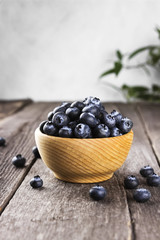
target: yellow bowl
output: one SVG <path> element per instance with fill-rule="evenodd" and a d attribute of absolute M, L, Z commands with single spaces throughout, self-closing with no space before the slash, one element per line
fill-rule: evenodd
<path fill-rule="evenodd" d="M 75 138 L 66 138 L 50 136 L 44 134 L 37 128 L 35 132 L 35 137 L 36 143 L 43 161 L 53 172 L 55 177 L 61 180 L 69 182 L 80 183 L 92 183 L 104 181 L 111 178 L 113 174 L 117 169 L 121 167 L 125 160 L 129 152 L 133 139 L 133 132 L 132 130 L 128 133 L 124 135 L 116 137 L 104 138 L 81 139 Z"/>

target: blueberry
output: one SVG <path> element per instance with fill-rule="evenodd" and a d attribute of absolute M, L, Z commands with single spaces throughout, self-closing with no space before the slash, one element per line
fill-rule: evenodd
<path fill-rule="evenodd" d="M 94 137 L 99 138 L 105 138 L 110 136 L 110 132 L 109 128 L 105 125 L 103 124 L 99 124 L 99 125 L 95 127 L 93 131 Z"/>
<path fill-rule="evenodd" d="M 80 109 L 80 110 L 84 108 L 85 104 L 83 102 L 79 101 L 76 101 L 72 103 L 71 106 L 72 107 L 76 107 Z"/>
<path fill-rule="evenodd" d="M 43 133 L 44 133 L 43 130 L 43 128 L 45 124 L 47 121 L 42 121 L 39 126 L 40 131 Z"/>
<path fill-rule="evenodd" d="M 37 146 L 34 146 L 32 149 L 33 155 L 34 153 L 35 158 L 41 158 L 41 157 L 38 150 Z"/>
<path fill-rule="evenodd" d="M 6 141 L 5 140 L 3 137 L 0 137 L 0 146 L 5 146 Z"/>
<path fill-rule="evenodd" d="M 30 185 L 34 188 L 39 188 L 43 186 L 43 181 L 40 177 L 38 174 L 37 176 L 33 176 L 35 177 L 30 180 Z"/>
<path fill-rule="evenodd" d="M 138 202 L 143 203 L 149 200 L 151 196 L 151 195 L 150 191 L 146 189 L 140 188 L 141 189 L 136 189 L 133 194 L 134 199 Z"/>
<path fill-rule="evenodd" d="M 103 110 L 101 110 L 100 113 L 99 118 L 103 124 L 103 122 L 104 116 L 109 114 L 105 111 Z"/>
<path fill-rule="evenodd" d="M 126 118 L 122 118 L 120 124 L 119 122 L 118 126 L 120 130 L 123 134 L 128 133 L 132 128 L 133 127 L 133 123 L 130 119 Z"/>
<path fill-rule="evenodd" d="M 97 201 L 104 199 L 107 194 L 107 193 L 106 189 L 102 186 L 95 186 L 91 188 L 89 192 L 90 197 L 94 200 Z"/>
<path fill-rule="evenodd" d="M 160 176 L 156 175 L 158 174 L 153 173 L 153 174 L 148 176 L 147 179 L 147 183 L 149 186 L 153 186 L 157 187 L 160 186 Z"/>
<path fill-rule="evenodd" d="M 98 121 L 94 115 L 90 113 L 86 112 L 85 112 L 81 114 L 79 118 L 81 120 L 79 121 L 88 125 L 93 128 L 98 124 Z"/>
<path fill-rule="evenodd" d="M 53 109 L 53 114 L 54 114 L 58 112 L 63 112 L 63 114 L 66 110 L 66 107 L 64 106 L 57 106 L 57 107 Z"/>
<path fill-rule="evenodd" d="M 91 130 L 89 126 L 86 124 L 80 123 L 75 127 L 74 132 L 75 137 L 80 138 L 90 138 L 91 136 Z"/>
<path fill-rule="evenodd" d="M 55 127 L 51 121 L 47 121 L 43 127 L 43 132 L 48 135 L 52 136 L 56 136 L 58 132 L 57 128 Z"/>
<path fill-rule="evenodd" d="M 103 120 L 102 120 L 104 124 L 108 126 L 110 128 L 111 128 L 115 127 L 116 123 L 116 122 L 115 118 L 110 115 L 111 114 L 103 113 Z"/>
<path fill-rule="evenodd" d="M 67 107 L 66 114 L 71 120 L 73 120 L 78 119 L 81 112 L 79 108 L 75 107 L 69 107 L 68 109 Z"/>
<path fill-rule="evenodd" d="M 57 127 L 61 127 L 65 126 L 69 123 L 70 119 L 69 118 L 65 113 L 61 112 L 58 112 L 54 114 L 52 120 L 53 124 Z"/>
<path fill-rule="evenodd" d="M 47 117 L 48 119 L 48 121 L 52 121 L 53 116 L 53 112 L 49 112 Z"/>
<path fill-rule="evenodd" d="M 100 110 L 99 109 L 96 105 L 90 104 L 86 106 L 82 109 L 82 112 L 89 112 L 93 114 L 94 116 L 99 118 L 100 116 Z"/>
<path fill-rule="evenodd" d="M 61 106 L 65 107 L 66 110 L 69 106 L 70 108 L 71 103 L 67 102 L 63 102 L 61 105 Z"/>
<path fill-rule="evenodd" d="M 110 135 L 111 137 L 115 137 L 120 136 L 120 130 L 116 127 L 112 128 L 110 130 Z"/>
<path fill-rule="evenodd" d="M 115 110 L 114 110 L 111 112 L 111 116 L 115 118 L 116 122 L 116 124 L 119 124 L 121 122 L 122 118 L 122 114 Z"/>
<path fill-rule="evenodd" d="M 64 127 L 60 128 L 59 133 L 59 137 L 71 138 L 73 135 L 73 133 L 72 128 L 71 128 L 67 126 L 62 126 Z"/>
<path fill-rule="evenodd" d="M 79 121 L 75 120 L 77 121 L 72 121 L 68 123 L 68 127 L 72 128 L 74 130 L 76 126 L 77 124 L 78 126 Z"/>
<path fill-rule="evenodd" d="M 85 98 L 86 99 L 82 102 L 86 105 L 93 104 L 99 107 L 101 107 L 101 103 L 99 98 L 95 97 L 90 97 L 92 96 Z"/>
<path fill-rule="evenodd" d="M 153 168 L 148 165 L 146 166 L 144 166 L 144 167 L 140 169 L 140 174 L 144 177 L 148 177 L 148 176 L 153 174 L 154 172 Z"/>
<path fill-rule="evenodd" d="M 26 163 L 26 159 L 24 157 L 23 158 L 21 154 L 16 155 L 14 158 L 13 156 L 12 163 L 13 165 L 19 168 L 24 167 L 25 163 Z"/>
<path fill-rule="evenodd" d="M 137 187 L 139 185 L 139 181 L 138 180 L 135 176 L 131 175 L 127 176 L 124 180 L 124 184 L 125 188 L 129 189 L 133 189 Z"/>

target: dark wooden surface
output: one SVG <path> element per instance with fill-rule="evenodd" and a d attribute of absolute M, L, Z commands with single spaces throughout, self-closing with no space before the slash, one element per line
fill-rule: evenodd
<path fill-rule="evenodd" d="M 32 148 L 35 144 L 34 137 L 34 131 L 38 125 L 58 103 L 37 103 L 20 101 L 15 104 L 11 103 L 0 102 L 0 136 L 5 137 L 7 142 L 6 147 L 0 147 L 0 208 L 1 212 L 0 223 L 0 240 L 21 239 L 33 239 L 38 240 L 49 239 L 61 240 L 65 239 L 86 240 L 90 239 L 127 240 L 160 239 L 160 187 L 148 187 L 145 180 L 139 174 L 139 169 L 143 166 L 149 164 L 154 168 L 156 173 L 160 174 L 160 104 L 137 104 L 105 103 L 106 110 L 110 111 L 116 109 L 132 119 L 134 123 L 134 139 L 133 144 L 126 161 L 122 167 L 114 174 L 113 178 L 100 184 L 107 188 L 108 195 L 102 202 L 95 202 L 90 199 L 88 194 L 90 187 L 95 184 L 78 184 L 66 183 L 59 180 L 55 179 L 51 171 L 46 167 L 41 159 L 34 159 L 32 152 Z M 132 195 L 133 191 L 124 189 L 123 180 L 127 174 L 134 174 L 140 179 L 140 187 L 145 187 L 151 191 L 152 197 L 148 202 L 141 204 L 134 201 Z M 20 152 L 28 160 L 24 169 L 16 169 L 11 163 L 11 158 Z M 44 182 L 43 188 L 35 190 L 30 187 L 29 182 L 32 177 L 37 174 L 41 176 Z"/>

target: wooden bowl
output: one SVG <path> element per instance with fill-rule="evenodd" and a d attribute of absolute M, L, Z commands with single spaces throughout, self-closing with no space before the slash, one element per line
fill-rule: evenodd
<path fill-rule="evenodd" d="M 127 156 L 131 146 L 133 139 L 133 132 L 132 130 L 128 133 L 124 135 L 116 137 L 104 138 L 81 139 L 75 138 L 65 138 L 50 136 L 44 134 L 37 128 L 35 132 L 35 137 L 36 143 L 43 161 L 53 172 L 56 178 L 64 181 L 78 183 L 92 183 L 104 181 L 111 178 L 114 172 L 115 171 L 122 166 Z"/>

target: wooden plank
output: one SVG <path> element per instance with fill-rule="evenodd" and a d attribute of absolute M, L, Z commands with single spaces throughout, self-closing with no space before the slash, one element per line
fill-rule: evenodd
<path fill-rule="evenodd" d="M 131 174 L 136 175 L 139 179 L 141 183 L 139 187 L 141 187 L 149 189 L 152 195 L 152 199 L 144 204 L 140 204 L 134 201 L 132 195 L 132 190 L 127 190 L 128 203 L 132 221 L 133 235 L 136 239 L 141 239 L 139 240 L 148 239 L 155 239 L 159 238 L 160 232 L 160 188 L 152 187 L 147 186 L 146 179 L 140 177 L 139 171 L 141 167 L 148 164 L 153 167 L 156 173 L 160 175 L 160 170 L 151 146 L 147 137 L 143 124 L 139 115 L 139 113 L 135 112 L 135 105 L 127 104 L 128 105 L 122 104 L 117 104 L 117 108 L 118 107 L 121 113 L 132 119 L 134 125 L 133 129 L 134 133 L 134 139 L 132 148 L 126 161 L 119 171 L 122 176 L 126 176 L 127 174 Z M 121 177 L 118 181 L 122 181 Z"/>
<path fill-rule="evenodd" d="M 150 141 L 154 152 L 155 152 L 157 159 L 159 162 L 160 164 L 160 104 L 140 104 L 137 109 L 139 114 L 142 118 L 143 123 L 145 127 L 146 132 Z"/>
<path fill-rule="evenodd" d="M 31 99 L 21 99 L 23 100 L 18 100 L 8 101 L 0 100 L 0 120 L 10 115 L 11 115 L 16 112 L 20 110 L 29 104 L 33 102 L 32 101 Z"/>
<path fill-rule="evenodd" d="M 89 188 L 95 184 L 80 184 L 66 183 L 55 178 L 50 170 L 43 164 L 42 160 L 38 160 L 33 166 L 25 178 L 23 182 L 10 202 L 3 213 L 1 219 L 1 225 L 0 232 L 1 240 L 5 239 L 12 235 L 12 240 L 22 237 L 25 239 L 54 239 L 58 240 L 69 239 L 74 239 L 78 240 L 83 239 L 112 239 L 117 240 L 121 239 L 125 240 L 132 239 L 132 226 L 126 197 L 126 193 L 121 182 L 117 179 L 124 177 L 119 175 L 119 172 L 111 179 L 101 184 L 107 188 L 108 194 L 107 198 L 100 202 L 94 202 L 89 197 Z M 41 176 L 44 182 L 44 188 L 36 190 L 30 187 L 29 182 L 32 177 L 38 174 Z M 26 151 L 29 151 L 29 146 L 26 146 Z M 26 132 L 29 136 L 30 129 Z M 42 112 L 45 109 L 40 110 L 40 106 L 38 110 Z"/>
<path fill-rule="evenodd" d="M 35 160 L 32 153 L 32 148 L 35 144 L 34 137 L 34 131 L 38 125 L 47 115 L 48 111 L 52 110 L 52 108 L 57 104 L 37 103 L 33 103 L 18 113 L 1 120 L 0 125 L 0 135 L 6 139 L 6 147 L 1 147 L 0 156 L 0 184 L 1 188 L 0 195 L 0 210 L 3 211 L 3 210 L 23 180 L 25 176 L 34 162 Z M 12 165 L 11 161 L 13 157 L 18 154 L 22 154 L 27 160 L 26 167 L 22 169 L 17 169 Z"/>

